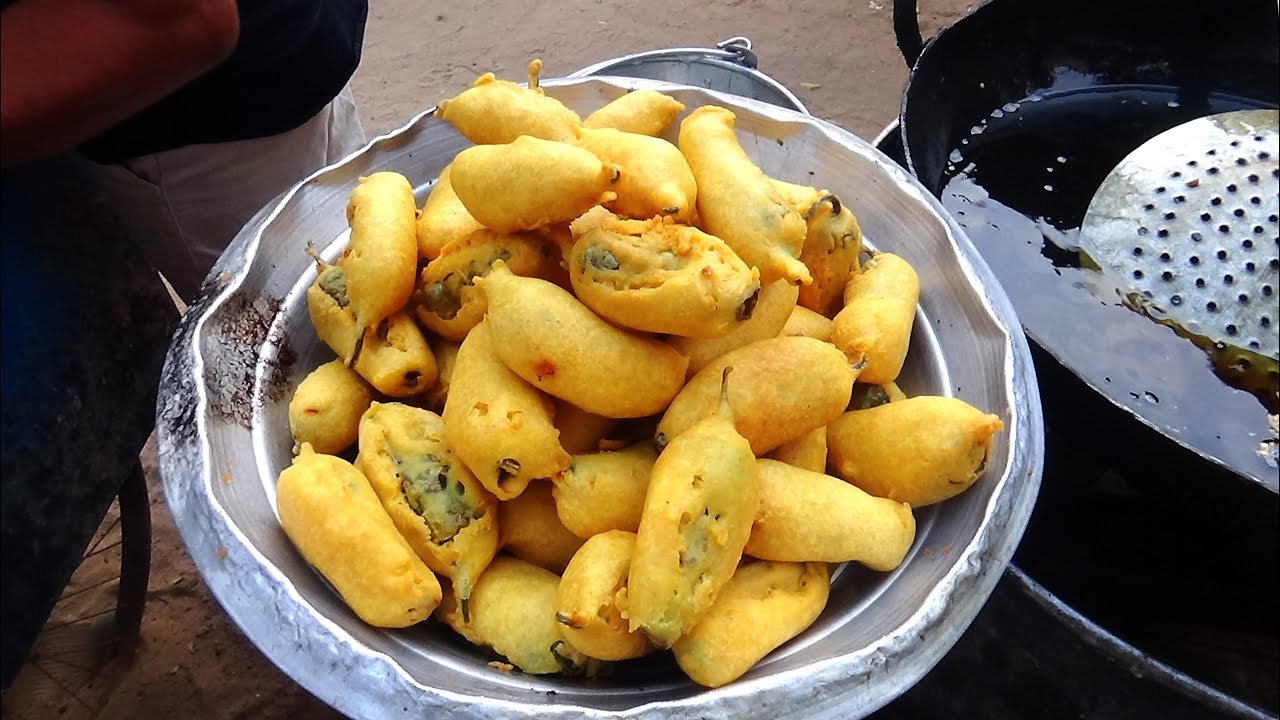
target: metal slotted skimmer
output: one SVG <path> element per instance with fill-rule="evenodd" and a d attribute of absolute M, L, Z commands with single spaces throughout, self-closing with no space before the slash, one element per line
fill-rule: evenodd
<path fill-rule="evenodd" d="M 1213 115 L 1182 124 L 1156 136 L 1128 155 L 1106 178 L 1092 200 L 1081 227 L 1080 244 L 1089 257 L 1121 286 L 1130 288 L 1142 312 L 1216 345 L 1244 349 L 1275 360 L 1280 357 L 1278 297 L 1280 286 L 1280 111 L 1252 110 Z"/>

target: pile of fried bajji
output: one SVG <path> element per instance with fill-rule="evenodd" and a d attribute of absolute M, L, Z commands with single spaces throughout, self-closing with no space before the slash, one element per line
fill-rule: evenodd
<path fill-rule="evenodd" d="M 647 89 L 629 92 L 583 118 L 539 88 L 535 60 L 526 86 L 484 75 L 471 88 L 438 106 L 436 114 L 473 142 L 441 172 L 421 209 L 405 176 L 383 171 L 361 179 L 349 197 L 349 244 L 331 265 L 314 252 L 318 274 L 306 293 L 311 323 L 337 358 L 313 370 L 296 389 L 288 410 L 296 458 L 278 477 L 278 511 L 286 535 L 362 620 L 377 627 L 404 628 L 434 616 L 471 642 L 496 652 L 495 666 L 533 674 L 598 672 L 600 665 L 667 649 L 691 679 L 710 688 L 727 684 L 816 620 L 827 603 L 832 564 L 853 561 L 879 572 L 898 567 L 915 539 L 913 508 L 947 500 L 980 477 L 1001 419 L 951 397 L 906 397 L 894 384 L 906 357 L 920 289 L 909 263 L 889 252 L 864 257 L 858 221 L 834 193 L 768 177 L 739 146 L 731 110 L 707 104 L 681 120 L 677 145 L 659 137 L 685 108 L 671 96 Z"/>

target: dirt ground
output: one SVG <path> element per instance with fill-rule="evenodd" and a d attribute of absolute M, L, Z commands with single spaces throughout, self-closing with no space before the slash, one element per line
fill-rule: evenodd
<path fill-rule="evenodd" d="M 745 34 L 753 40 L 762 70 L 797 93 L 812 112 L 870 140 L 896 115 L 906 70 L 895 48 L 891 25 L 891 0 L 855 0 L 834 5 L 816 0 L 769 2 L 762 0 L 651 0 L 641 3 L 582 0 L 548 3 L 531 0 L 479 0 L 469 12 L 450 4 L 395 0 L 373 0 L 362 63 L 351 83 L 369 136 L 391 130 L 436 101 L 464 89 L 477 74 L 491 69 L 502 76 L 520 78 L 530 57 L 543 57 L 546 77 L 562 75 L 595 62 L 643 50 L 673 47 L 707 47 L 722 39 Z M 153 531 L 150 588 L 138 651 L 130 663 L 111 666 L 92 682 L 69 688 L 46 669 L 28 667 L 6 699 L 3 716 L 26 719 L 99 717 L 114 720 L 176 717 L 217 719 L 332 718 L 341 717 L 290 680 L 241 635 L 213 599 L 189 559 L 160 493 L 153 447 L 144 454 L 151 494 Z M 959 17 L 972 5 L 965 0 L 924 0 L 922 22 L 925 37 Z"/>

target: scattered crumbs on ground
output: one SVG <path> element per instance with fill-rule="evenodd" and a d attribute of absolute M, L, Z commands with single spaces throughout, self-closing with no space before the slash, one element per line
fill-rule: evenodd
<path fill-rule="evenodd" d="M 821 84 L 809 82 L 801 82 L 800 84 L 803 89 L 808 90 L 815 90 L 821 88 Z"/>

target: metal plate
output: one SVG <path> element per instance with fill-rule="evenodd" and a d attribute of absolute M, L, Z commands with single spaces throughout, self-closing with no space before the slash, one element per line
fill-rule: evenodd
<path fill-rule="evenodd" d="M 1130 288 L 1148 313 L 1213 342 L 1247 349 L 1273 359 L 1280 358 L 1276 293 L 1280 268 L 1280 112 L 1251 109 L 1203 117 L 1162 132 L 1129 154 L 1105 179 L 1093 197 L 1080 229 L 1079 244 L 1119 286 Z"/>
<path fill-rule="evenodd" d="M 834 582 L 827 609 L 813 626 L 729 686 L 710 691 L 690 683 L 666 655 L 619 665 L 607 677 L 575 679 L 504 674 L 486 665 L 492 658 L 434 622 L 394 632 L 360 623 L 287 541 L 274 510 L 274 481 L 291 456 L 286 417 L 289 394 L 309 369 L 328 357 L 308 321 L 303 292 L 315 271 L 303 248 L 310 243 L 333 254 L 346 233 L 345 202 L 358 177 L 385 169 L 405 173 L 422 199 L 431 180 L 468 142 L 427 111 L 343 161 L 312 175 L 252 219 L 221 258 L 178 329 L 167 359 L 157 408 L 160 467 L 166 498 L 198 570 L 228 613 L 263 653 L 309 691 L 351 717 L 476 718 L 706 718 L 861 717 L 885 704 L 916 682 L 955 642 L 991 592 L 1026 526 L 1040 482 L 1044 432 L 1030 355 L 1013 310 L 992 274 L 937 201 L 903 171 L 863 141 L 830 124 L 765 104 L 708 91 L 644 80 L 592 78 L 544 82 L 544 89 L 582 114 L 638 86 L 667 91 L 691 109 L 710 102 L 734 109 L 743 146 L 766 172 L 782 179 L 823 184 L 847 199 L 872 243 L 901 254 L 917 268 L 923 289 L 910 360 L 900 383 L 910 393 L 952 394 L 1000 415 L 1007 428 L 996 439 L 985 476 L 963 495 L 918 513 L 918 540 L 900 569 L 885 575 L 846 566 Z"/>

